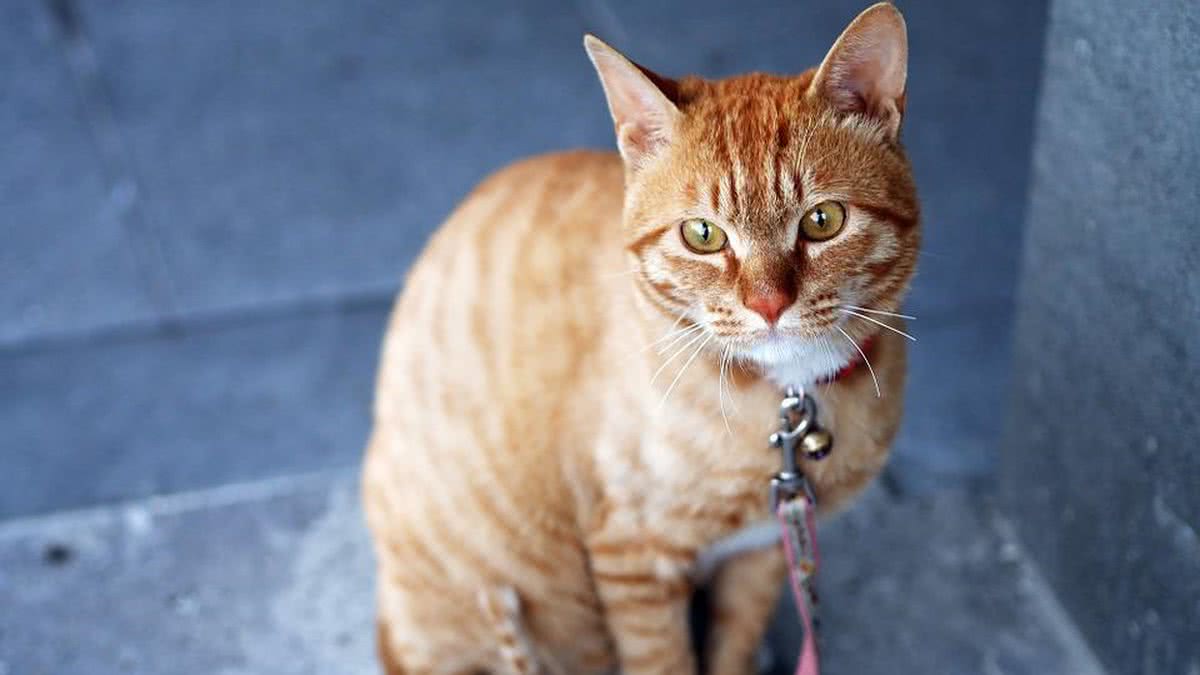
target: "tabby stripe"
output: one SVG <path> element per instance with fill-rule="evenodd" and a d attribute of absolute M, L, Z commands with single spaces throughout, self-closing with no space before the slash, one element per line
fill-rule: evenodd
<path fill-rule="evenodd" d="M 663 605 L 674 601 L 689 594 L 692 586 L 685 580 L 671 581 L 647 575 L 652 580 L 645 583 L 627 583 L 615 582 L 614 586 L 607 587 L 602 595 L 602 602 L 609 614 L 625 611 L 643 611 L 649 608 L 659 608 Z"/>
<path fill-rule="evenodd" d="M 678 289 L 674 284 L 667 282 L 663 282 L 657 281 L 647 278 L 647 281 L 651 287 L 662 295 L 663 297 L 679 304 L 686 304 L 684 300 L 674 293 Z"/>
<path fill-rule="evenodd" d="M 557 545 L 558 549 L 573 551 L 581 561 L 584 555 L 578 531 L 573 527 L 563 525 L 545 517 L 529 516 L 516 506 L 517 500 L 511 494 L 492 483 L 484 485 L 476 484 L 474 494 L 488 496 L 488 506 L 503 506 L 507 517 L 503 520 L 495 508 L 480 509 L 496 524 L 498 530 L 503 531 L 508 541 L 518 540 L 513 528 L 513 523 L 520 523 L 537 530 L 532 539 Z M 485 448 L 480 454 L 485 465 L 485 471 L 473 475 L 499 475 L 505 471 L 504 463 L 506 447 Z M 510 416 L 503 415 L 501 424 L 504 438 L 514 438 L 520 435 L 512 426 Z M 537 561 L 536 565 L 542 568 L 554 568 L 562 566 L 543 561 Z"/>
<path fill-rule="evenodd" d="M 622 618 L 620 624 L 622 631 L 633 634 L 637 637 L 661 637 L 665 632 L 660 612 L 651 612 L 639 615 L 631 615 Z"/>
<path fill-rule="evenodd" d="M 491 557 L 482 555 L 471 545 L 479 541 L 473 538 L 473 531 L 463 531 L 461 527 L 470 527 L 471 523 L 460 518 L 447 519 L 441 511 L 432 509 L 426 512 L 425 524 L 431 531 L 440 535 L 439 548 L 444 552 L 443 559 L 450 560 L 463 560 L 471 573 L 483 579 L 495 581 L 500 581 L 510 578 L 508 574 L 497 566 Z M 444 504 L 440 500 L 434 503 L 435 508 Z"/>
<path fill-rule="evenodd" d="M 626 540 L 590 543 L 588 547 L 589 552 L 593 558 L 608 557 L 627 557 L 632 554 L 647 553 L 683 560 L 691 560 L 697 554 L 693 547 L 673 543 L 654 535 L 646 535 L 635 541 Z"/>
<path fill-rule="evenodd" d="M 868 213 L 877 220 L 888 222 L 898 226 L 902 229 L 910 229 L 916 226 L 918 219 L 914 216 L 906 216 L 897 211 L 885 206 L 855 203 L 854 206 Z"/>
<path fill-rule="evenodd" d="M 735 115 L 727 115 L 724 120 L 724 134 L 726 142 L 726 152 L 730 159 L 727 163 L 729 170 L 728 178 L 730 189 L 730 199 L 732 215 L 735 220 L 742 215 L 741 208 L 741 198 L 739 191 L 742 181 L 738 180 L 739 173 L 743 173 L 741 169 L 741 158 L 737 154 L 737 150 L 741 147 L 738 142 L 734 128 Z"/>
<path fill-rule="evenodd" d="M 589 520 L 586 529 L 591 535 L 603 529 L 609 518 L 617 509 L 617 506 L 611 501 L 605 500 L 597 503 L 589 516 Z"/>
<path fill-rule="evenodd" d="M 632 586 L 655 586 L 664 582 L 661 578 L 654 574 L 641 572 L 624 572 L 612 571 L 610 572 L 593 568 L 593 577 L 597 582 L 609 584 L 614 584 Z"/>
<path fill-rule="evenodd" d="M 665 645 L 651 651 L 634 655 L 622 655 L 621 661 L 622 667 L 622 672 L 653 671 L 656 667 L 668 664 L 672 667 L 679 665 L 672 663 L 677 655 L 677 647 L 670 645 Z"/>
<path fill-rule="evenodd" d="M 610 649 L 602 652 L 595 652 L 581 655 L 578 659 L 579 664 L 590 670 L 599 670 L 609 668 L 615 659 Z"/>
<path fill-rule="evenodd" d="M 671 317 L 677 316 L 680 311 L 682 303 L 670 303 L 655 290 L 651 288 L 648 281 L 641 277 L 635 277 L 635 287 L 642 291 L 642 295 L 652 304 Z"/>
<path fill-rule="evenodd" d="M 720 274 L 722 267 L 718 264 L 711 263 L 669 253 L 663 253 L 663 258 L 679 269 L 678 272 L 694 276 L 699 276 L 714 277 Z"/>
<path fill-rule="evenodd" d="M 376 625 L 377 629 L 376 644 L 377 656 L 383 668 L 384 675 L 404 675 L 405 671 L 396 655 L 400 651 L 391 640 L 390 631 L 387 624 L 381 620 L 377 620 Z"/>
<path fill-rule="evenodd" d="M 785 203 L 785 198 L 783 188 L 783 179 L 784 169 L 781 151 L 776 153 L 773 159 L 773 166 L 772 187 L 776 202 L 781 208 Z"/>
<path fill-rule="evenodd" d="M 875 279 L 883 279 L 894 270 L 894 263 L 891 261 L 884 261 L 882 262 L 870 263 L 865 266 L 866 271 Z"/>
<path fill-rule="evenodd" d="M 514 652 L 508 655 L 508 663 L 517 674 L 522 674 L 531 672 L 523 654 L 516 652 L 515 647 Z"/>
<path fill-rule="evenodd" d="M 641 258 L 644 249 L 648 246 L 654 243 L 666 232 L 673 227 L 670 225 L 661 225 L 648 232 L 641 235 L 631 243 L 626 246 L 626 250 Z"/>
<path fill-rule="evenodd" d="M 769 473 L 765 473 L 762 468 L 750 467 L 730 467 L 726 468 L 715 468 L 705 474 L 711 481 L 744 482 L 759 482 L 764 483 L 769 480 Z"/>
<path fill-rule="evenodd" d="M 743 508 L 731 505 L 703 503 L 695 506 L 676 505 L 668 509 L 664 516 L 671 519 L 688 521 L 719 522 L 730 527 L 736 527 L 741 524 L 745 517 Z"/>
<path fill-rule="evenodd" d="M 884 280 L 882 284 L 875 293 L 876 296 L 883 297 L 889 297 L 899 290 L 906 283 L 908 274 L 903 275 L 897 275 L 889 279 Z"/>
<path fill-rule="evenodd" d="M 792 172 L 792 183 L 793 199 L 800 203 L 806 193 L 804 185 L 804 175 L 805 171 L 804 169 Z"/>
<path fill-rule="evenodd" d="M 408 589 L 420 590 L 444 583 L 445 579 L 444 575 L 434 568 L 423 565 L 417 565 L 413 559 L 404 555 L 405 551 L 389 545 L 389 549 L 393 555 L 397 564 L 383 570 L 387 577 L 398 585 Z"/>
<path fill-rule="evenodd" d="M 501 533 L 502 539 L 509 542 L 535 540 L 544 543 L 536 548 L 544 551 L 552 547 L 545 543 L 549 540 L 557 544 L 560 554 L 563 548 L 581 553 L 576 532 L 557 527 L 540 519 L 523 518 L 521 512 L 513 505 L 514 501 L 508 493 L 493 484 L 476 486 L 476 494 L 488 495 L 488 503 L 477 510 L 492 523 L 491 531 Z M 521 561 L 535 568 L 545 576 L 553 577 L 563 568 L 562 560 L 549 560 L 534 553 L 534 546 L 528 546 L 520 554 Z M 504 469 L 497 462 L 500 452 L 484 450 L 481 454 L 487 470 L 480 475 L 496 475 Z M 518 533 L 513 522 L 522 522 L 538 531 L 533 535 Z M 508 518 L 502 516 L 495 507 L 504 504 Z"/>
<path fill-rule="evenodd" d="M 676 315 L 680 312 L 680 308 L 667 302 L 656 293 L 649 289 L 647 285 L 639 281 L 635 281 L 635 287 L 643 299 L 651 305 L 662 312 L 664 316 L 670 317 Z"/>
<path fill-rule="evenodd" d="M 397 560 L 405 564 L 406 568 L 417 573 L 422 581 L 430 580 L 430 576 L 420 574 L 421 570 L 432 576 L 432 579 L 437 579 L 442 566 L 420 539 L 410 536 L 398 539 L 394 537 L 389 537 L 384 544 L 396 555 Z M 415 568 L 420 565 L 420 572 Z"/>
<path fill-rule="evenodd" d="M 776 128 L 776 141 L 772 161 L 773 170 L 771 178 L 772 189 L 776 202 L 776 209 L 786 207 L 786 197 L 784 193 L 784 175 L 785 171 L 784 156 L 790 142 L 790 127 L 787 120 L 783 120 Z"/>
<path fill-rule="evenodd" d="M 707 506 L 696 508 L 679 506 L 673 507 L 664 513 L 664 517 L 672 522 L 682 521 L 686 523 L 718 523 L 735 527 L 743 523 L 748 516 L 754 514 L 766 514 L 766 501 L 760 490 L 750 493 L 727 495 L 721 496 L 722 506 Z"/>
<path fill-rule="evenodd" d="M 672 587 L 665 593 L 651 597 L 628 596 L 619 598 L 606 598 L 603 603 L 606 612 L 610 615 L 619 615 L 630 613 L 659 610 L 665 605 L 678 601 L 688 596 L 690 592 L 690 587 L 682 587 L 676 588 Z"/>

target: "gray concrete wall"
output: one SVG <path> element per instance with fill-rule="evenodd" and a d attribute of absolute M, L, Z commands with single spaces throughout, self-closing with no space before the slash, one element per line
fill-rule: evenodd
<path fill-rule="evenodd" d="M 1200 335 L 1200 7 L 1194 0 L 1136 3 L 1119 0 L 1055 0 L 1052 4 L 1042 96 L 1037 118 L 1031 202 L 1019 296 L 1013 408 L 1002 456 L 1002 486 L 1017 529 L 1094 648 L 1114 673 L 1200 673 Z"/>

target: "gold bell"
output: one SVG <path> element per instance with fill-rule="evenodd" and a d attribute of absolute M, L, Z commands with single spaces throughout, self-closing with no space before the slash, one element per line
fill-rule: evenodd
<path fill-rule="evenodd" d="M 814 460 L 821 459 L 828 455 L 832 448 L 833 442 L 833 435 L 828 431 L 821 428 L 816 428 L 804 435 L 801 440 L 800 449 L 803 454 L 807 459 Z"/>

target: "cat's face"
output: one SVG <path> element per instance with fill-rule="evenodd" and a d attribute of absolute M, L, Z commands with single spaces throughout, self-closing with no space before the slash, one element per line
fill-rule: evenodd
<path fill-rule="evenodd" d="M 903 101 L 903 24 L 893 7 L 869 9 L 849 27 L 820 68 L 791 78 L 755 74 L 714 82 L 691 78 L 673 82 L 641 70 L 628 75 L 655 89 L 625 95 L 626 106 L 649 108 L 633 118 L 617 114 L 623 97 L 613 94 L 613 74 L 597 59 L 617 124 L 619 142 L 628 167 L 625 215 L 628 249 L 635 260 L 635 283 L 653 309 L 703 326 L 694 336 L 722 354 L 756 362 L 784 384 L 806 384 L 834 372 L 857 356 L 857 344 L 879 327 L 860 317 L 868 310 L 896 311 L 913 273 L 919 245 L 918 204 L 908 164 L 897 138 Z"/>

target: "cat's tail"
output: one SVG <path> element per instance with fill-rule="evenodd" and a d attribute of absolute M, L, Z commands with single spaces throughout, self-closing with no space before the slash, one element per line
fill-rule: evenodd
<path fill-rule="evenodd" d="M 532 643 L 523 626 L 521 619 L 520 599 L 515 589 L 507 587 L 480 590 L 477 595 L 479 605 L 493 628 L 497 639 L 501 664 L 505 669 L 503 675 L 540 675 L 541 671 Z"/>

